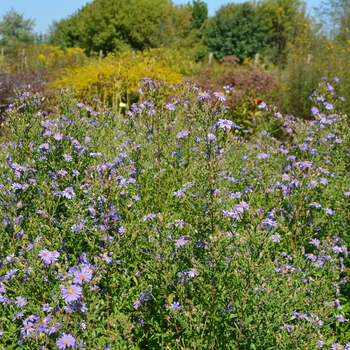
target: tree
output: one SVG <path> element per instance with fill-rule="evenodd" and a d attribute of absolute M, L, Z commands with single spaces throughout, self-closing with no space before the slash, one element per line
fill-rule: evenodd
<path fill-rule="evenodd" d="M 350 40 L 350 0 L 328 0 L 322 3 L 320 8 L 316 9 L 315 8 L 317 16 L 321 21 L 323 30 L 331 40 L 335 39 L 343 41 L 347 41 Z"/>
<path fill-rule="evenodd" d="M 174 6 L 169 0 L 94 0 L 67 19 L 53 25 L 50 37 L 50 42 L 62 46 L 80 46 L 88 52 L 97 52 L 101 50 L 108 52 L 124 51 L 125 49 L 144 50 L 148 48 L 190 46 L 195 39 L 195 34 L 191 31 L 192 11 L 189 6 Z"/>
<path fill-rule="evenodd" d="M 263 23 L 261 14 L 257 10 L 256 5 L 249 2 L 238 4 L 229 4 L 220 8 L 213 17 L 208 20 L 205 30 L 205 42 L 209 49 L 217 59 L 230 55 L 235 55 L 241 60 L 252 56 L 257 53 L 264 51 L 268 44 L 268 28 Z"/>
<path fill-rule="evenodd" d="M 34 42 L 35 38 L 35 34 L 33 33 L 33 29 L 35 24 L 35 20 L 29 19 L 24 19 L 23 15 L 19 13 L 12 9 L 4 14 L 0 23 L 0 45 L 8 47 L 13 47 L 20 43 L 30 43 Z"/>
<path fill-rule="evenodd" d="M 306 10 L 305 3 L 301 0 L 260 0 L 257 4 L 257 9 L 262 15 L 264 25 L 268 29 L 267 31 L 269 46 L 270 60 L 277 62 L 278 61 L 284 61 L 286 52 L 287 43 L 294 43 L 297 37 L 303 36 L 311 20 L 306 15 Z"/>
<path fill-rule="evenodd" d="M 191 8 L 192 12 L 192 22 L 193 28 L 201 29 L 205 21 L 208 17 L 208 7 L 206 3 L 200 0 L 192 0 L 192 4 L 188 4 Z"/>

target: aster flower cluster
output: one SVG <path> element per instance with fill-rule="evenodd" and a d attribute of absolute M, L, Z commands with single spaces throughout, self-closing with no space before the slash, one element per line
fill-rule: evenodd
<path fill-rule="evenodd" d="M 346 330 L 349 324 L 348 299 L 348 217 L 350 189 L 346 165 L 350 156 L 348 128 L 345 118 L 338 113 L 341 103 L 335 94 L 336 82 L 325 81 L 313 95 L 312 120 L 304 121 L 290 115 L 283 116 L 276 108 L 259 105 L 259 113 L 269 116 L 249 138 L 222 103 L 233 90 L 229 85 L 209 96 L 189 82 L 174 88 L 145 77 L 139 84 L 139 98 L 124 115 L 118 115 L 96 101 L 96 109 L 74 99 L 68 91 L 62 91 L 53 112 L 49 115 L 42 110 L 29 117 L 22 111 L 33 104 L 26 93 L 9 112 L 8 128 L 22 131 L 8 134 L 9 141 L 1 146 L 0 198 L 2 221 L 0 251 L 0 343 L 46 349 L 91 348 L 164 347 L 164 333 L 169 347 L 222 348 L 224 343 L 239 348 L 255 340 L 265 349 L 274 344 L 278 347 L 349 349 Z M 166 91 L 172 91 L 169 99 L 159 98 Z M 37 135 L 29 141 L 22 135 Z M 199 328 L 204 339 L 197 337 Z M 19 109 L 23 118 L 16 118 Z"/>

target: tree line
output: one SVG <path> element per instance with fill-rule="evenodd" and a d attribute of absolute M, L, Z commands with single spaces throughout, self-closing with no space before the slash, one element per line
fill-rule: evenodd
<path fill-rule="evenodd" d="M 321 37 L 333 40 L 349 40 L 350 0 L 328 0 L 311 16 L 302 0 L 266 0 L 248 1 L 240 4 L 230 3 L 220 8 L 213 17 L 209 17 L 207 4 L 201 0 L 194 0 L 186 5 L 174 5 L 170 0 L 94 0 L 64 19 L 52 23 L 45 37 L 33 34 L 35 20 L 27 19 L 14 10 L 7 12 L 0 22 L 0 46 L 9 51 L 18 44 L 43 41 L 62 48 L 77 47 L 83 48 L 88 55 L 94 52 L 122 52 L 128 50 L 142 51 L 147 49 L 164 47 L 176 50 L 185 50 L 191 52 L 194 60 L 201 60 L 211 51 L 217 60 L 227 56 L 234 55 L 241 61 L 258 53 L 262 54 L 273 63 L 283 62 L 287 53 L 288 44 L 293 44 L 302 38 Z"/>

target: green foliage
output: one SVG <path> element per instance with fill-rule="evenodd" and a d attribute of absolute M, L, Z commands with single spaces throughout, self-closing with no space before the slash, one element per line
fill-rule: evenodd
<path fill-rule="evenodd" d="M 175 6 L 167 0 L 146 0 L 142 1 L 134 0 L 125 1 L 121 0 L 95 0 L 84 7 L 67 19 L 53 25 L 49 41 L 55 45 L 72 46 L 77 45 L 85 49 L 87 53 L 100 51 L 109 52 L 125 51 L 126 49 L 143 50 L 148 48 L 169 47 L 191 47 L 195 41 L 195 32 L 191 30 L 192 12 L 190 6 Z"/>
<path fill-rule="evenodd" d="M 297 44 L 290 47 L 287 62 L 284 69 L 275 72 L 280 82 L 280 88 L 276 93 L 276 101 L 284 111 L 289 111 L 300 117 L 309 118 L 310 116 L 308 112 L 313 105 L 313 103 L 309 98 L 318 86 L 318 77 L 322 76 L 326 78 L 337 76 L 342 82 L 339 87 L 338 93 L 345 99 L 344 106 L 344 110 L 349 110 L 350 106 L 350 93 L 349 95 L 350 79 L 349 70 L 347 69 L 348 63 L 348 57 L 350 50 L 350 42 L 333 41 L 334 42 L 323 39 L 314 39 L 307 36 L 298 39 Z"/>
<path fill-rule="evenodd" d="M 20 44 L 34 42 L 35 36 L 33 32 L 33 28 L 35 24 L 35 21 L 31 19 L 24 19 L 23 15 L 20 14 L 13 9 L 3 15 L 2 19 L 0 22 L 0 45 L 10 50 Z"/>
<path fill-rule="evenodd" d="M 270 61 L 281 64 L 285 63 L 286 57 L 288 54 L 287 45 L 295 43 L 297 37 L 300 37 L 305 30 L 305 26 L 310 25 L 310 19 L 306 13 L 306 6 L 304 2 L 300 0 L 261 0 L 257 2 L 257 10 L 262 16 L 261 20 L 267 29 L 266 32 L 267 38 L 269 44 L 265 53 Z"/>
<path fill-rule="evenodd" d="M 74 98 L 74 91 L 57 92 L 55 107 L 50 114 L 45 113 L 44 98 L 28 91 L 22 94 L 10 109 L 5 127 L 8 135 L 0 147 L 0 213 L 2 218 L 0 252 L 1 263 L 0 344 L 5 348 L 55 349 L 63 334 L 72 334 L 78 346 L 90 349 L 203 349 L 315 349 L 319 340 L 329 348 L 348 342 L 349 326 L 341 318 L 349 318 L 349 297 L 345 294 L 349 277 L 349 199 L 350 139 L 346 118 L 341 115 L 341 102 L 324 81 L 312 98 L 319 111 L 311 122 L 280 114 L 276 108 L 261 107 L 258 133 L 251 141 L 237 135 L 238 125 L 229 120 L 222 96 L 213 99 L 190 83 L 179 86 L 172 99 L 163 102 L 163 92 L 168 85 L 144 78 L 140 86 L 143 100 L 133 106 L 127 114 L 117 114 L 100 104 L 86 105 Z M 290 142 L 282 142 L 271 136 L 278 125 L 287 133 L 292 129 Z M 73 287 L 81 290 L 75 301 L 68 301 L 64 292 Z M 320 96 L 336 108 L 331 111 L 326 108 Z"/>
<path fill-rule="evenodd" d="M 195 28 L 200 29 L 202 28 L 205 21 L 208 17 L 208 7 L 206 3 L 200 0 L 192 0 L 192 4 L 190 4 L 192 12 L 192 26 Z"/>
<path fill-rule="evenodd" d="M 77 29 L 78 25 L 78 14 L 72 14 L 68 19 L 59 21 L 60 22 L 54 21 L 49 28 L 48 38 L 47 40 L 48 44 L 62 48 L 74 47 L 78 47 L 80 45 L 79 36 Z"/>
<path fill-rule="evenodd" d="M 209 19 L 205 29 L 205 41 L 209 51 L 213 53 L 217 59 L 230 55 L 235 55 L 242 61 L 247 57 L 251 57 L 257 53 L 264 51 L 268 44 L 268 29 L 263 22 L 263 18 L 256 5 L 249 2 L 239 4 L 230 4 L 223 6 L 216 12 L 215 16 Z"/>

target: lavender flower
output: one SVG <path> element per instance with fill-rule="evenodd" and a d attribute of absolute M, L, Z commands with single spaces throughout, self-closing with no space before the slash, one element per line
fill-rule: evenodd
<path fill-rule="evenodd" d="M 225 119 L 219 119 L 217 123 L 218 127 L 225 130 L 229 130 L 236 125 L 235 124 L 235 123 L 229 120 Z"/>
<path fill-rule="evenodd" d="M 188 130 L 184 130 L 180 132 L 179 132 L 176 137 L 179 139 L 181 139 L 189 135 L 189 131 Z"/>
<path fill-rule="evenodd" d="M 182 236 L 181 237 L 175 240 L 175 246 L 178 248 L 185 245 L 186 241 L 185 243 L 185 238 L 186 237 Z"/>
<path fill-rule="evenodd" d="M 62 191 L 62 196 L 68 198 L 66 199 L 71 199 L 76 195 L 72 187 L 70 187 L 66 188 L 66 189 Z"/>
<path fill-rule="evenodd" d="M 226 98 L 224 94 L 220 92 L 217 92 L 217 91 L 213 93 L 216 98 L 220 101 L 222 102 L 226 101 Z"/>
<path fill-rule="evenodd" d="M 312 107 L 311 109 L 311 113 L 314 115 L 319 113 L 319 111 L 317 107 Z"/>
<path fill-rule="evenodd" d="M 274 234 L 271 236 L 271 240 L 275 243 L 277 243 L 281 241 L 281 236 L 278 234 Z"/>
<path fill-rule="evenodd" d="M 76 343 L 76 341 L 74 337 L 70 334 L 66 334 L 64 333 L 62 337 L 58 339 L 56 343 L 59 349 L 65 349 L 69 347 L 74 347 Z"/>
<path fill-rule="evenodd" d="M 64 288 L 62 292 L 61 293 L 64 300 L 69 303 L 75 301 L 79 299 L 82 293 L 82 289 L 80 286 L 72 285 L 71 286 Z"/>
<path fill-rule="evenodd" d="M 334 106 L 332 104 L 325 102 L 324 101 L 324 105 L 327 110 L 332 110 Z"/>
<path fill-rule="evenodd" d="M 47 250 L 41 250 L 38 255 L 40 256 L 42 260 L 45 265 L 48 265 L 56 261 L 60 255 L 57 251 L 53 251 L 51 252 Z"/>
<path fill-rule="evenodd" d="M 201 100 L 207 99 L 211 97 L 210 94 L 209 94 L 206 92 L 200 92 L 197 97 L 200 101 Z"/>
<path fill-rule="evenodd" d="M 27 300 L 26 299 L 19 296 L 20 297 L 16 297 L 16 301 L 14 301 L 14 304 L 18 306 L 18 307 L 22 307 L 27 304 Z"/>
<path fill-rule="evenodd" d="M 179 302 L 173 302 L 175 303 L 170 304 L 171 309 L 177 311 L 175 310 L 179 310 L 181 307 L 181 306 Z"/>
<path fill-rule="evenodd" d="M 73 279 L 73 283 L 79 284 L 83 284 L 83 282 L 90 282 L 92 278 L 92 274 L 91 270 L 87 268 L 83 268 L 80 272 L 79 270 L 75 275 L 75 278 Z"/>

